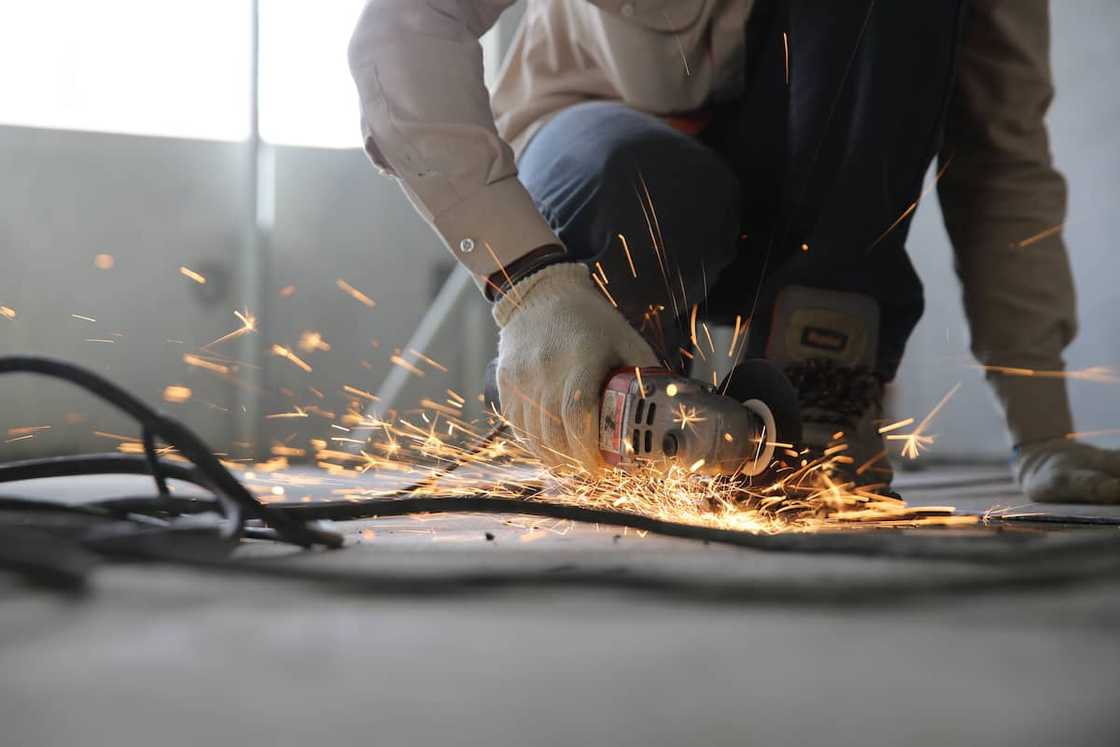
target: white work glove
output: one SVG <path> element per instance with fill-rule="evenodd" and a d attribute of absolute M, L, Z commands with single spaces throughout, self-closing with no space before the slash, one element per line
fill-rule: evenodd
<path fill-rule="evenodd" d="M 1100 448 L 1060 437 L 1020 447 L 1016 466 L 1019 483 L 1025 493 L 1032 501 L 1070 503 L 1120 504 L 1120 451 Z"/>
<path fill-rule="evenodd" d="M 493 316 L 500 329 L 497 379 L 503 415 L 537 456 L 550 465 L 580 465 L 594 474 L 601 468 L 598 421 L 601 392 L 609 372 L 615 368 L 659 365 L 656 357 L 647 342 L 605 298 L 594 285 L 588 269 L 580 263 L 554 264 L 519 281 L 493 306 Z"/>

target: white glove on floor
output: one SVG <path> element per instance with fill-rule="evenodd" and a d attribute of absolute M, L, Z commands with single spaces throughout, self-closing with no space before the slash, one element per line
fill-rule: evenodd
<path fill-rule="evenodd" d="M 1120 451 L 1103 449 L 1064 438 L 1056 438 L 1021 447 L 1017 465 L 1018 480 L 1025 494 L 1032 500 L 1042 502 L 1112 504 L 1120 504 Z"/>
<path fill-rule="evenodd" d="M 548 267 L 521 280 L 493 306 L 493 316 L 500 329 L 497 379 L 503 415 L 539 458 L 552 465 L 577 463 L 593 473 L 603 465 L 598 445 L 598 419 L 601 391 L 609 372 L 615 368 L 659 365 L 656 356 L 643 338 L 596 288 L 585 265 L 565 262 Z"/>

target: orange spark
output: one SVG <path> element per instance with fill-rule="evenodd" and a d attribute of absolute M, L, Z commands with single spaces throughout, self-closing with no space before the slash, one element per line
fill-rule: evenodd
<path fill-rule="evenodd" d="M 790 62 L 789 39 L 788 32 L 783 32 L 784 65 L 785 77 L 785 82 L 788 87 L 790 81 Z"/>
<path fill-rule="evenodd" d="M 97 254 L 94 259 L 94 264 L 97 269 L 102 270 L 109 270 L 113 268 L 115 264 L 115 260 L 113 256 L 114 255 L 102 253 L 103 254 Z"/>
<path fill-rule="evenodd" d="M 266 419 L 279 419 L 302 418 L 306 418 L 310 416 L 306 411 L 297 406 L 293 411 L 270 414 L 265 416 Z"/>
<path fill-rule="evenodd" d="M 430 366 L 442 372 L 447 373 L 448 369 L 444 366 L 431 358 L 414 349 L 410 349 L 407 351 Z"/>
<path fill-rule="evenodd" d="M 336 283 L 337 287 L 367 307 L 372 308 L 376 305 L 374 300 L 365 294 L 358 290 L 341 278 L 337 278 Z"/>
<path fill-rule="evenodd" d="M 300 457 L 305 456 L 306 450 L 301 448 L 289 447 L 279 443 L 271 446 L 270 453 L 276 456 L 293 457 Z"/>
<path fill-rule="evenodd" d="M 226 341 L 237 338 L 243 335 L 257 331 L 256 322 L 256 317 L 251 314 L 247 310 L 243 313 L 240 311 L 234 311 L 235 317 L 242 323 L 241 327 L 201 347 L 205 349 Z"/>
<path fill-rule="evenodd" d="M 312 367 L 289 349 L 278 344 L 274 344 L 271 349 L 272 355 L 284 358 L 308 374 L 312 371 Z"/>
<path fill-rule="evenodd" d="M 43 425 L 39 426 L 32 426 L 14 427 L 7 429 L 7 435 L 10 437 L 32 434 L 53 428 L 49 425 Z"/>
<path fill-rule="evenodd" d="M 400 367 L 413 374 L 421 377 L 425 376 L 425 372 L 406 360 L 398 354 L 390 355 L 390 361 L 391 363 Z"/>
<path fill-rule="evenodd" d="M 182 403 L 188 401 L 192 395 L 192 391 L 189 387 L 177 385 L 169 385 L 164 389 L 163 396 L 164 400 L 171 403 Z"/>
<path fill-rule="evenodd" d="M 949 166 L 953 159 L 949 157 L 935 175 L 929 186 L 924 188 L 917 199 L 912 202 L 902 213 L 872 244 L 867 251 L 870 251 L 876 246 L 912 213 L 916 210 L 920 202 L 939 181 Z"/>
<path fill-rule="evenodd" d="M 916 420 L 912 417 L 910 417 L 882 427 L 878 429 L 878 433 L 883 434 L 887 433 L 912 424 Z"/>
<path fill-rule="evenodd" d="M 611 304 L 617 308 L 618 304 L 607 289 L 604 283 L 596 273 L 592 273 L 591 275 L 595 282 Z"/>
<path fill-rule="evenodd" d="M 953 386 L 933 409 L 918 424 L 911 433 L 898 435 L 892 434 L 885 436 L 889 440 L 898 440 L 905 441 L 900 454 L 911 459 L 916 459 L 923 448 L 927 448 L 934 443 L 935 438 L 924 433 L 926 429 L 950 399 L 954 396 L 961 386 L 960 381 Z"/>
<path fill-rule="evenodd" d="M 193 354 L 183 354 L 182 361 L 188 365 L 200 368 L 224 375 L 228 375 L 231 371 L 230 367 L 214 362 Z"/>
<path fill-rule="evenodd" d="M 1049 378 L 1063 378 L 1073 380 L 1088 381 L 1111 384 L 1120 383 L 1120 378 L 1112 369 L 1102 366 L 1096 366 L 1083 369 L 1067 371 L 1055 370 L 1039 370 L 1024 368 L 988 365 L 990 366 L 978 366 L 983 370 L 1010 376 Z"/>
<path fill-rule="evenodd" d="M 299 348 L 305 352 L 324 351 L 331 351 L 331 345 L 324 340 L 321 333 L 317 331 L 303 331 L 298 344 Z"/>
<path fill-rule="evenodd" d="M 701 416 L 694 407 L 687 408 L 683 403 L 677 405 L 677 410 L 673 417 L 673 422 L 679 425 L 683 431 L 691 428 L 694 423 L 703 422 L 707 419 Z"/>
<path fill-rule="evenodd" d="M 348 385 L 343 385 L 343 391 L 358 397 L 375 402 L 379 400 L 377 396 L 367 391 Z"/>
<path fill-rule="evenodd" d="M 199 284 L 206 284 L 207 280 L 204 276 L 196 272 L 185 266 L 180 266 L 179 269 L 180 274 Z"/>
<path fill-rule="evenodd" d="M 1018 242 L 1014 242 L 1010 245 L 1014 248 L 1024 248 L 1056 234 L 1062 230 L 1065 224 L 1060 223 L 1056 225 L 1045 229 L 1029 237 Z"/>
<path fill-rule="evenodd" d="M 621 242 L 632 276 L 632 277 L 637 278 L 637 274 L 635 265 L 631 255 L 627 240 L 623 234 L 619 233 L 618 236 Z"/>

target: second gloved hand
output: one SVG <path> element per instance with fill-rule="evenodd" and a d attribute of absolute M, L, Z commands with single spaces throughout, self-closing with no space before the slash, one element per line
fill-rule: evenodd
<path fill-rule="evenodd" d="M 497 379 L 503 415 L 539 458 L 550 464 L 578 464 L 594 473 L 603 465 L 598 446 L 598 417 L 601 389 L 610 370 L 622 367 L 657 366 L 658 360 L 644 339 L 594 286 L 588 269 L 583 264 L 565 263 L 548 267 L 520 281 L 495 304 L 492 313 L 500 329 Z"/>

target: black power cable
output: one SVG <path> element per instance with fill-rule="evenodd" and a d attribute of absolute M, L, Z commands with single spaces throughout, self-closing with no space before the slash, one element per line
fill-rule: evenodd
<path fill-rule="evenodd" d="M 215 512 L 227 517 L 226 540 L 241 537 L 287 541 L 302 545 L 341 546 L 340 534 L 309 527 L 307 521 L 325 519 L 340 521 L 421 513 L 475 513 L 528 515 L 629 528 L 660 535 L 768 551 L 954 561 L 1026 569 L 1038 583 L 1069 583 L 1082 572 L 1063 571 L 1039 575 L 1039 564 L 1066 559 L 1089 562 L 1100 570 L 1085 577 L 1113 577 L 1120 568 L 1120 542 L 1112 531 L 1059 536 L 1001 533 L 998 542 L 973 536 L 912 536 L 898 530 L 870 532 L 861 530 L 820 533 L 765 535 L 678 523 L 630 513 L 551 503 L 537 497 L 538 490 L 527 488 L 519 499 L 466 496 L 415 495 L 447 470 L 438 470 L 388 499 L 261 505 L 185 426 L 151 409 L 103 378 L 70 364 L 43 358 L 0 358 L 0 373 L 29 372 L 50 375 L 73 382 L 130 413 L 143 425 L 144 456 L 106 454 L 30 460 L 0 465 L 0 482 L 92 474 L 151 474 L 156 478 L 158 496 L 116 498 L 73 506 L 44 501 L 0 497 L 0 510 L 66 513 L 104 520 L 94 540 L 69 545 L 67 558 L 84 558 L 83 551 L 253 573 L 320 580 L 321 573 L 281 568 L 266 570 L 256 563 L 233 560 L 198 550 L 196 534 L 206 525 L 195 523 L 169 524 L 173 518 Z M 21 543 L 8 544 L 0 560 L 6 566 L 38 572 L 40 582 L 59 587 L 82 584 L 81 562 L 57 563 L 45 553 L 33 551 L 35 542 L 55 535 L 32 528 L 34 536 L 16 533 Z M 433 579 L 397 578 L 385 573 L 359 582 L 356 586 L 383 590 L 518 585 L 533 581 L 519 574 L 497 577 L 469 573 Z M 666 585 L 656 580 L 615 579 L 583 572 L 550 577 L 549 582 L 657 588 Z M 1048 515 L 990 516 L 984 523 L 1001 525 L 1024 522 L 1116 524 L 1115 520 Z M 184 480 L 209 490 L 215 497 L 199 499 L 170 495 L 167 479 Z M 175 447 L 192 465 L 161 460 L 155 452 L 156 437 Z M 996 584 L 1020 585 L 1024 580 L 1009 576 Z M 770 592 L 762 597 L 785 598 L 785 594 Z M 245 526 L 253 518 L 265 526 Z M 484 445 L 497 432 L 482 437 Z M 7 537 L 13 530 L 1 527 Z M 946 589 L 961 586 L 954 581 Z"/>
<path fill-rule="evenodd" d="M 140 423 L 147 465 L 156 482 L 159 494 L 167 497 L 166 468 L 155 453 L 155 440 L 159 438 L 193 463 L 196 470 L 195 482 L 203 484 L 217 497 L 228 520 L 225 531 L 230 539 L 240 536 L 246 518 L 253 517 L 262 521 L 286 541 L 306 547 L 316 546 L 339 547 L 343 544 L 342 535 L 310 526 L 284 513 L 275 511 L 258 501 L 221 463 L 210 451 L 202 440 L 183 424 L 158 412 L 108 380 L 84 368 L 62 361 L 44 357 L 24 356 L 0 357 L 0 373 L 32 373 L 49 376 L 73 383 L 127 413 Z"/>

